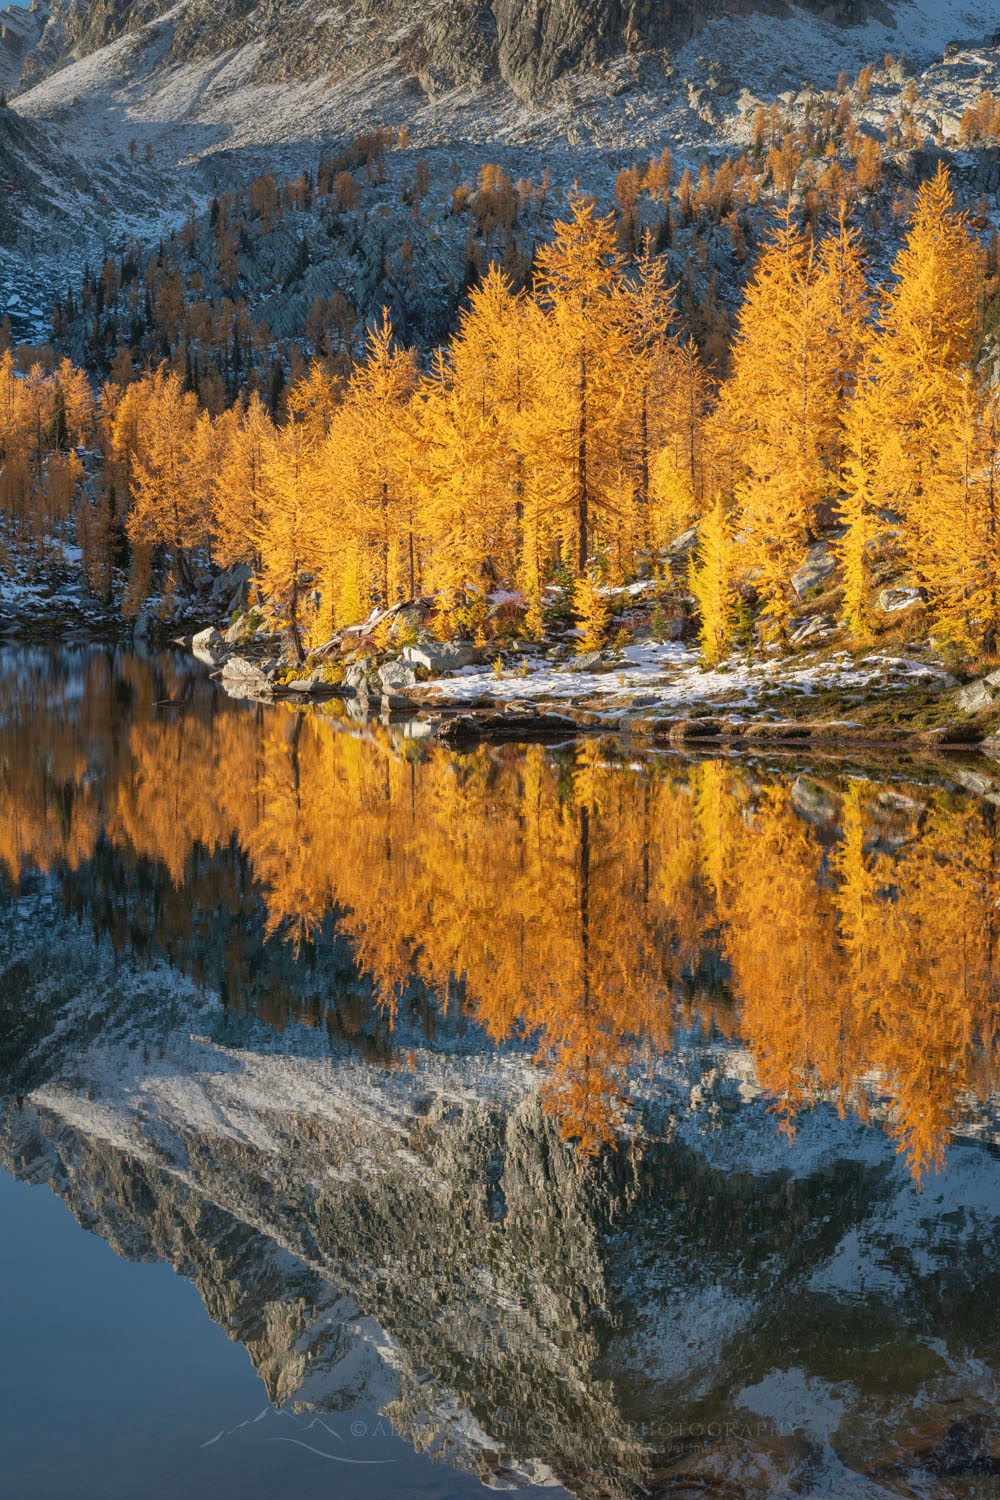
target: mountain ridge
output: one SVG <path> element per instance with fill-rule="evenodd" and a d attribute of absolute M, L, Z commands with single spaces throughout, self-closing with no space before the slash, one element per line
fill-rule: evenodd
<path fill-rule="evenodd" d="M 677 179 L 748 151 L 755 111 L 773 100 L 791 125 L 831 99 L 836 81 L 891 50 L 896 60 L 877 71 L 873 97 L 854 105 L 859 126 L 883 140 L 909 78 L 919 83 L 918 124 L 926 136 L 958 134 L 961 115 L 995 76 L 999 53 L 991 38 L 957 53 L 948 45 L 955 33 L 983 37 L 997 22 L 990 0 L 901 0 L 891 12 L 885 3 L 799 7 L 714 0 L 710 4 L 582 5 L 581 0 L 495 0 L 490 4 L 440 0 L 420 9 L 410 0 L 375 6 L 371 0 L 270 0 L 256 8 L 237 0 L 216 12 L 202 1 L 58 0 L 34 0 L 30 9 L 0 12 L 0 76 L 18 75 L 2 124 L 4 208 L 0 213 L 0 304 L 19 339 L 50 338 L 52 304 L 92 266 L 138 241 L 149 248 L 210 208 L 213 199 L 269 171 L 292 180 L 382 125 L 409 135 L 409 146 L 388 158 L 388 187 L 400 197 L 417 166 L 432 173 L 439 191 L 434 219 L 416 239 L 404 215 L 371 222 L 363 276 L 388 224 L 392 240 L 412 239 L 423 310 L 415 321 L 436 339 L 443 308 L 437 270 L 425 289 L 421 269 L 427 248 L 465 234 L 450 207 L 452 187 L 474 180 L 485 162 L 499 163 L 512 180 L 552 178 L 553 204 L 577 184 L 610 208 L 617 171 L 670 149 Z M 702 297 L 717 263 L 699 276 L 696 297 Z M 452 251 L 444 280 L 456 276 Z"/>
<path fill-rule="evenodd" d="M 12 32 L 8 46 L 7 87 L 30 88 L 57 69 L 159 20 L 177 21 L 169 61 L 197 61 L 247 44 L 260 48 L 262 69 L 271 80 L 339 75 L 353 67 L 395 61 L 425 88 L 481 86 L 498 77 L 522 101 L 536 98 L 567 74 L 596 66 L 616 54 L 675 47 L 695 36 L 709 19 L 762 12 L 779 20 L 792 9 L 781 0 L 442 0 L 419 6 L 412 0 L 334 0 L 267 0 L 262 6 L 234 0 L 220 7 L 209 0 L 186 0 L 165 7 L 160 0 L 51 0 L 37 0 L 16 20 L 13 7 L 3 15 Z M 887 0 L 801 0 L 801 10 L 841 26 L 858 25 L 873 17 L 890 23 L 894 14 Z"/>

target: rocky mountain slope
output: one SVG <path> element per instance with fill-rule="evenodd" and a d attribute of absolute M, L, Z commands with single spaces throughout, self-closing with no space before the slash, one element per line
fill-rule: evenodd
<path fill-rule="evenodd" d="M 987 0 L 918 0 L 754 9 L 741 0 L 671 3 L 494 0 L 494 4 L 285 0 L 256 8 L 181 0 L 177 3 L 36 2 L 32 9 L 4 12 L 0 65 L 15 113 L 1 116 L 7 209 L 0 226 L 0 305 L 14 315 L 19 335 L 47 333 L 49 303 L 84 267 L 137 237 L 148 245 L 221 192 L 267 170 L 294 177 L 317 168 L 322 156 L 379 125 L 408 129 L 410 145 L 397 167 L 410 175 L 421 158 L 437 184 L 473 178 L 484 161 L 499 161 L 511 176 L 539 181 L 546 169 L 561 190 L 576 181 L 608 201 L 618 168 L 670 148 L 679 171 L 746 149 L 756 106 L 779 95 L 790 122 L 800 120 L 819 90 L 833 87 L 839 72 L 904 51 L 910 61 L 885 73 L 855 118 L 877 133 L 898 109 L 907 74 L 922 67 L 914 116 L 923 130 L 950 132 L 996 70 L 995 7 Z M 969 45 L 941 67 L 942 52 L 956 37 Z"/>
<path fill-rule="evenodd" d="M 403 0 L 279 0 L 257 8 L 237 0 L 224 5 L 197 0 L 167 8 L 160 0 L 100 0 L 88 5 L 75 0 L 36 1 L 24 22 L 11 21 L 10 72 L 21 86 L 35 82 L 55 68 L 84 57 L 127 35 L 139 35 L 148 24 L 169 14 L 175 22 L 168 61 L 181 64 L 213 57 L 248 45 L 256 49 L 256 76 L 269 81 L 343 75 L 394 60 L 430 88 L 481 84 L 497 76 L 520 98 L 536 97 L 564 75 L 599 64 L 616 53 L 675 47 L 698 33 L 707 21 L 719 16 L 745 14 L 757 8 L 780 16 L 786 7 L 752 0 L 525 0 L 434 0 L 426 6 Z M 873 16 L 891 25 L 894 11 L 885 0 L 803 0 L 802 10 L 841 25 L 860 25 Z"/>

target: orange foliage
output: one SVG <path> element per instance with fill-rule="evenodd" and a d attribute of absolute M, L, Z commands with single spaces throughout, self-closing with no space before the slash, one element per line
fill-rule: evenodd
<path fill-rule="evenodd" d="M 259 718 L 223 701 L 206 714 L 149 707 L 165 686 L 138 660 L 124 668 L 136 705 L 129 713 L 102 657 L 91 661 L 85 695 L 66 699 L 51 679 L 33 704 L 20 692 L 0 731 L 0 866 L 15 883 L 26 866 L 80 868 L 104 838 L 131 862 L 156 860 L 176 889 L 157 921 L 186 921 L 182 889 L 203 854 L 240 846 L 263 896 L 269 931 L 295 944 L 315 937 L 334 914 L 388 1019 L 417 980 L 445 1011 L 457 1008 L 498 1043 L 526 1044 L 544 1074 L 542 1100 L 586 1153 L 614 1141 L 628 1118 L 636 1068 L 671 1050 L 676 1027 L 713 1026 L 749 1047 L 758 1079 L 790 1133 L 798 1113 L 823 1099 L 882 1123 L 918 1179 L 938 1163 L 968 1098 L 984 1097 L 997 1086 L 1000 863 L 993 807 L 924 787 L 808 784 L 752 777 L 730 763 L 661 767 L 637 776 L 590 742 L 556 758 L 541 748 L 476 751 L 459 759 L 436 747 L 414 762 L 383 732 L 357 738 L 318 718 L 273 711 Z"/>

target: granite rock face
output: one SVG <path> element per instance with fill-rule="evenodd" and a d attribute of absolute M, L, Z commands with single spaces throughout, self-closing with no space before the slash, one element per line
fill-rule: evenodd
<path fill-rule="evenodd" d="M 610 54 L 673 46 L 695 35 L 705 21 L 719 15 L 784 10 L 775 0 L 436 0 L 420 5 L 414 0 L 361 0 L 360 5 L 316 0 L 271 0 L 258 8 L 246 0 L 191 0 L 182 10 L 171 14 L 170 62 L 194 61 L 252 41 L 260 49 L 259 76 L 270 81 L 336 74 L 396 60 L 432 96 L 438 87 L 476 86 L 498 74 L 523 100 L 544 94 L 561 76 L 595 65 Z M 9 86 L 29 86 L 71 58 L 82 57 L 164 16 L 168 8 L 161 0 L 56 0 L 47 8 L 37 5 L 30 24 L 19 23 L 11 46 Z M 853 24 L 888 9 L 877 0 L 803 0 L 803 7 L 838 23 Z"/>

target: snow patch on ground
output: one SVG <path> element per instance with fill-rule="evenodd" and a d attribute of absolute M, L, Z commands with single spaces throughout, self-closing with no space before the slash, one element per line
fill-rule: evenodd
<path fill-rule="evenodd" d="M 628 712 L 639 706 L 652 712 L 660 710 L 683 711 L 725 696 L 728 706 L 756 707 L 768 693 L 790 688 L 803 692 L 944 684 L 948 675 L 942 669 L 923 662 L 876 652 L 856 662 L 846 651 L 799 665 L 800 658 L 766 659 L 749 666 L 744 658 L 731 657 L 716 670 L 704 668 L 698 651 L 680 644 L 647 642 L 626 647 L 616 669 L 609 673 L 573 670 L 571 663 L 553 667 L 525 652 L 525 674 L 516 669 L 501 676 L 484 668 L 468 667 L 449 679 L 427 685 L 421 696 L 432 703 L 436 693 L 449 701 L 470 702 L 483 695 L 504 700 L 601 698 L 609 711 Z"/>

